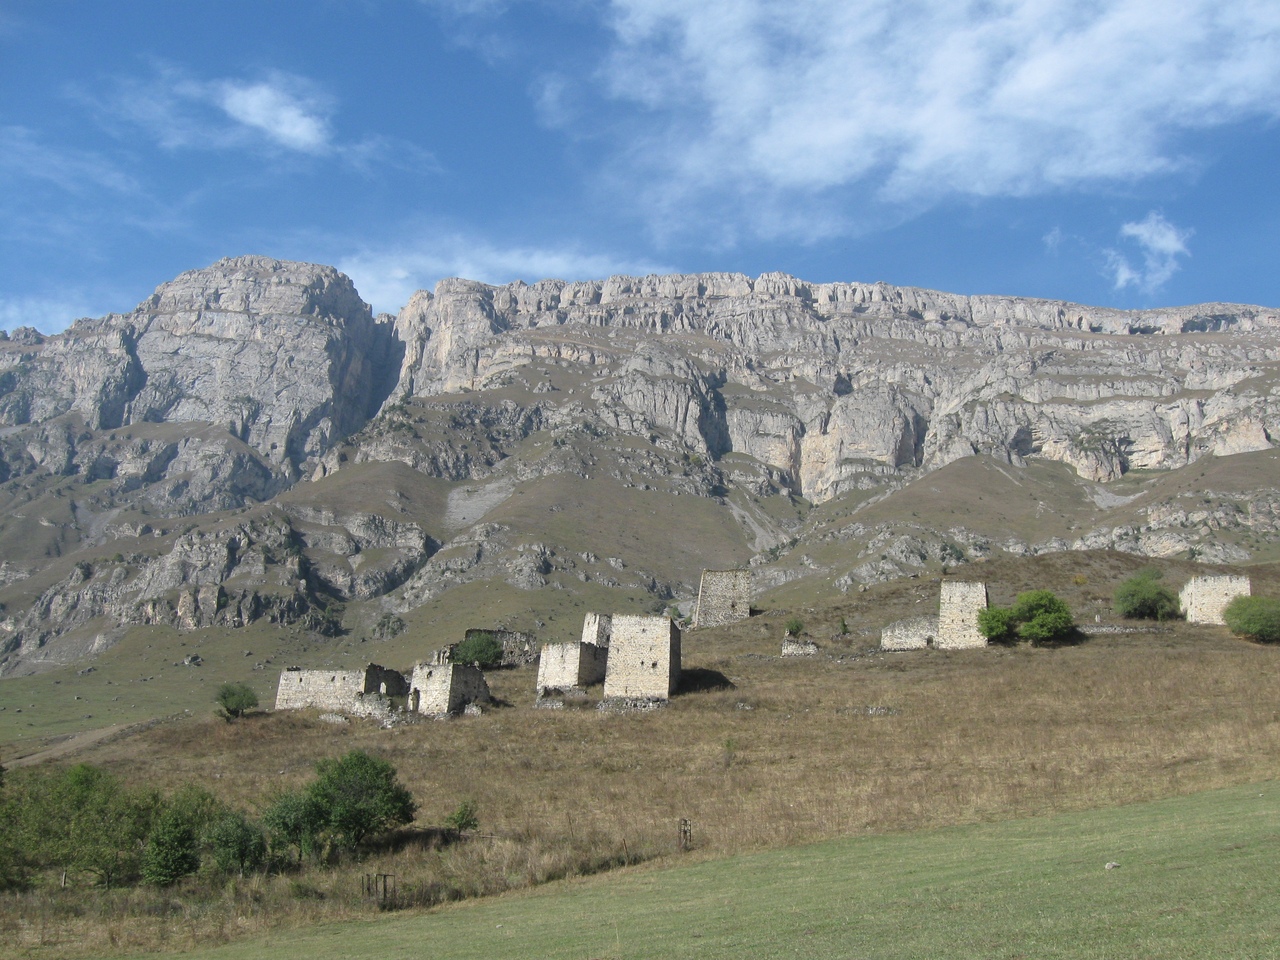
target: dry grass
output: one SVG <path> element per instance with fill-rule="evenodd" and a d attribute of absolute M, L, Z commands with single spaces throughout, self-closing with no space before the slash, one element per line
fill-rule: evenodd
<path fill-rule="evenodd" d="M 167 894 L 103 894 L 73 919 L 45 920 L 58 901 L 5 901 L 0 945 L 35 949 L 35 955 L 84 955 L 115 950 L 161 949 L 374 910 L 358 896 L 360 873 L 394 872 L 403 900 L 412 905 L 496 891 L 675 852 L 679 819 L 692 819 L 696 855 L 716 857 L 823 838 L 983 821 L 1125 803 L 1280 777 L 1280 723 L 1271 679 L 1280 651 L 1232 640 L 1223 629 L 1179 624 L 1156 633 L 1097 637 L 1067 648 L 881 654 L 866 642 L 828 643 L 824 655 L 811 660 L 779 660 L 782 612 L 725 629 L 686 634 L 685 661 L 704 681 L 723 674 L 733 688 L 688 692 L 662 712 L 614 717 L 590 709 L 538 710 L 532 707 L 533 669 L 501 671 L 490 676 L 495 694 L 512 704 L 473 718 L 384 729 L 361 722 L 338 728 L 305 714 L 261 714 L 235 724 L 189 718 L 86 751 L 82 759 L 165 790 L 196 780 L 252 813 L 276 791 L 306 783 L 317 759 L 360 748 L 391 760 L 420 803 L 419 824 L 440 824 L 464 797 L 477 800 L 484 838 L 458 845 L 373 854 L 366 863 L 233 883 L 224 890 L 170 897 L 171 907 L 94 907 L 93 903 L 165 903 Z M 1085 596 L 1106 559 L 1073 557 L 1065 582 Z M 881 591 L 886 614 L 912 608 L 914 592 L 937 592 L 926 580 Z M 836 621 L 877 596 L 873 593 L 810 614 L 811 630 Z M 1046 573 L 1023 563 L 1025 577 Z"/>

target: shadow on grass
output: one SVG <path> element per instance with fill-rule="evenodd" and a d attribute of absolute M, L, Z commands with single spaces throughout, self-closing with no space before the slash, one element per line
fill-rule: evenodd
<path fill-rule="evenodd" d="M 682 694 L 735 689 L 735 685 L 724 674 L 719 671 L 707 668 L 690 668 L 682 670 L 676 693 Z"/>

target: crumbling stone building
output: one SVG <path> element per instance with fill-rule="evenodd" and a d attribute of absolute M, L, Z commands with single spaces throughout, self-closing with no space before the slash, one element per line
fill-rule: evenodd
<path fill-rule="evenodd" d="M 312 708 L 361 716 L 382 716 L 391 713 L 391 697 L 402 697 L 408 694 L 408 684 L 400 672 L 371 663 L 361 670 L 305 670 L 295 667 L 288 668 L 281 673 L 276 702 L 276 710 Z"/>
<path fill-rule="evenodd" d="M 605 679 L 613 617 L 606 614 L 586 613 L 580 642 L 544 645 L 540 651 L 537 684 L 537 699 L 557 694 L 582 694 L 588 686 L 600 683 Z"/>
<path fill-rule="evenodd" d="M 881 638 L 881 649 L 893 651 L 923 649 L 935 645 L 939 627 L 939 618 L 935 616 L 920 616 L 906 619 L 892 623 L 883 628 Z"/>
<path fill-rule="evenodd" d="M 1203 576 L 1192 578 L 1183 588 L 1179 596 L 1180 604 L 1187 622 L 1224 625 L 1223 612 L 1228 604 L 1238 596 L 1251 594 L 1251 583 L 1249 578 L 1244 576 Z"/>
<path fill-rule="evenodd" d="M 469 704 L 490 702 L 491 696 L 483 672 L 474 666 L 451 663 L 440 664 L 430 663 L 419 663 L 413 670 L 408 693 L 408 707 L 411 712 L 432 716 L 439 716 L 461 713 Z"/>
<path fill-rule="evenodd" d="M 608 647 L 612 628 L 612 618 L 610 614 L 588 613 L 584 616 L 584 621 L 581 642 L 599 647 Z"/>
<path fill-rule="evenodd" d="M 604 698 L 667 700 L 675 691 L 680 680 L 681 660 L 681 631 L 669 617 L 622 615 L 614 614 L 604 687 Z"/>
<path fill-rule="evenodd" d="M 941 584 L 938 617 L 922 616 L 898 621 L 882 628 L 881 650 L 914 650 L 932 646 L 939 649 L 961 649 L 985 647 L 989 643 L 978 627 L 977 615 L 989 605 L 985 583 L 944 580 Z"/>
<path fill-rule="evenodd" d="M 719 626 L 736 622 L 749 617 L 752 592 L 752 577 L 751 570 L 703 570 L 700 582 L 699 595 L 693 622 L 694 628 Z"/>

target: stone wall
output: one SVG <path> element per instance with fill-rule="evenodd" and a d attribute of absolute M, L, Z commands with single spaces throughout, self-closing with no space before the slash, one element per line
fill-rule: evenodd
<path fill-rule="evenodd" d="M 581 639 L 581 643 L 604 647 L 608 647 L 612 628 L 612 618 L 609 614 L 587 613 L 584 618 L 584 624 Z"/>
<path fill-rule="evenodd" d="M 882 629 L 881 650 L 908 650 L 923 649 L 935 643 L 939 630 L 939 617 L 923 616 L 901 620 L 890 624 Z"/>
<path fill-rule="evenodd" d="M 468 704 L 490 701 L 491 697 L 483 672 L 474 666 L 458 664 L 441 664 L 419 663 L 413 671 L 409 695 L 409 711 L 431 716 L 438 716 L 461 713 Z"/>
<path fill-rule="evenodd" d="M 1192 578 L 1184 587 L 1178 597 L 1187 622 L 1224 625 L 1223 610 L 1237 596 L 1251 594 L 1251 582 L 1247 576 L 1203 576 Z"/>
<path fill-rule="evenodd" d="M 701 577 L 698 600 L 693 623 L 694 627 L 710 627 L 729 624 L 749 617 L 752 592 L 752 575 L 750 570 L 704 570 Z"/>
<path fill-rule="evenodd" d="M 305 670 L 293 667 L 282 671 L 276 701 L 276 710 L 313 708 L 362 716 L 384 716 L 392 712 L 389 697 L 407 695 L 408 685 L 401 672 L 370 663 L 363 670 Z"/>
<path fill-rule="evenodd" d="M 472 628 L 465 632 L 464 639 L 470 639 L 476 636 L 491 636 L 501 644 L 503 651 L 501 663 L 507 666 L 516 666 L 532 664 L 537 660 L 538 650 L 536 638 L 531 634 L 517 631 L 494 628 Z"/>
<path fill-rule="evenodd" d="M 987 638 L 978 630 L 977 617 L 979 612 L 989 606 L 985 583 L 942 580 L 937 634 L 935 640 L 935 647 L 942 649 L 961 649 L 987 646 Z"/>
<path fill-rule="evenodd" d="M 537 696 L 541 698 L 555 691 L 566 692 L 580 692 L 590 685 L 601 683 L 605 678 L 609 648 L 590 643 L 576 642 L 544 645 L 540 654 L 537 682 Z"/>
<path fill-rule="evenodd" d="M 670 618 L 626 615 L 614 615 L 604 690 L 604 698 L 667 699 L 674 692 L 679 682 L 681 665 L 681 632 Z"/>

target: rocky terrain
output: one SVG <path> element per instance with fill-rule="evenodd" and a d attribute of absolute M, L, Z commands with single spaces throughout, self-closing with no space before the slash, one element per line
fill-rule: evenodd
<path fill-rule="evenodd" d="M 55 337 L 22 328 L 0 342 L 0 671 L 12 675 L 76 661 L 113 645 L 132 625 L 163 624 L 184 632 L 274 622 L 317 637 L 368 631 L 458 597 L 521 595 L 526 628 L 567 597 L 629 609 L 660 608 L 691 599 L 702 567 L 754 566 L 761 590 L 806 580 L 832 591 L 995 555 L 1100 548 L 1230 563 L 1273 558 L 1280 505 L 1274 439 L 1280 430 L 1280 312 L 1262 307 L 1212 304 L 1135 313 L 1008 297 L 967 297 L 881 284 L 809 284 L 782 274 L 672 276 L 489 286 L 455 278 L 416 294 L 397 316 L 374 317 L 347 277 L 331 268 L 245 256 L 181 275 L 129 313 L 81 321 Z"/>

